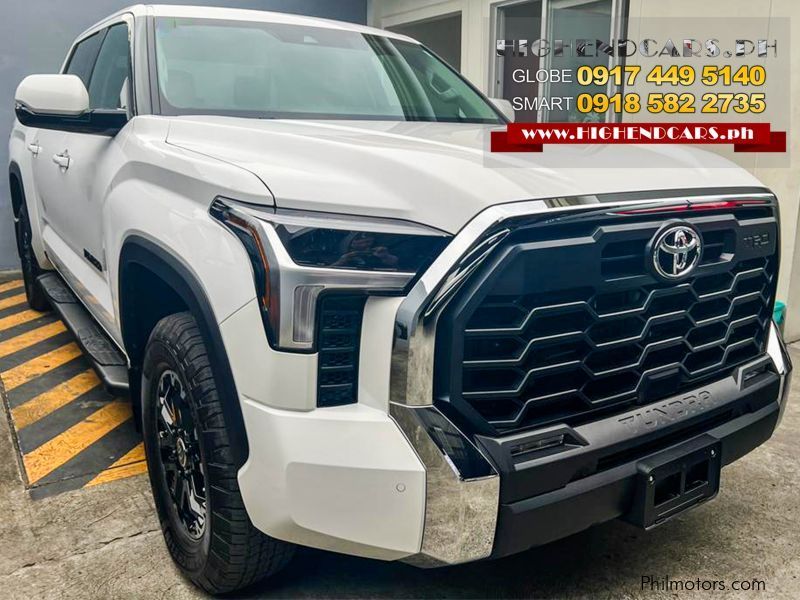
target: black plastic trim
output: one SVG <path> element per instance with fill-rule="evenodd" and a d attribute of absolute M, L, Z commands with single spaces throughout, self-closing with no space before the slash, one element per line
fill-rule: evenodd
<path fill-rule="evenodd" d="M 329 407 L 356 403 L 358 399 L 359 368 L 361 344 L 361 332 L 365 305 L 368 297 L 366 293 L 351 293 L 333 290 L 321 293 L 317 300 L 316 321 L 316 346 L 318 357 L 316 398 L 318 407 Z M 338 333 L 329 331 L 325 326 L 326 318 L 331 311 L 350 312 L 356 314 L 354 326 L 347 332 Z M 353 337 L 352 349 L 327 347 L 324 342 L 328 335 L 339 335 Z M 352 365 L 337 367 L 326 364 L 327 357 L 336 354 L 349 354 Z M 324 383 L 324 375 L 337 369 L 346 374 L 347 380 L 337 384 Z M 335 400 L 326 400 L 327 392 L 334 392 L 338 386 L 351 392 Z M 335 307 L 337 302 L 343 306 Z M 347 307 L 348 300 L 352 306 Z"/>
<path fill-rule="evenodd" d="M 532 257 L 527 263 L 529 270 L 512 273 L 514 281 L 524 281 L 526 294 L 575 288 L 576 269 L 583 269 L 585 285 L 603 293 L 660 283 L 648 274 L 613 279 L 601 274 L 600 265 L 594 270 L 593 258 L 603 246 L 597 234 L 607 230 L 614 236 L 630 236 L 642 231 L 658 228 L 676 212 L 623 216 L 617 214 L 617 209 L 602 208 L 597 210 L 548 218 L 527 222 L 514 231 L 463 287 L 437 324 L 434 401 L 445 414 L 468 432 L 488 436 L 502 435 L 513 430 L 530 429 L 544 424 L 523 420 L 519 425 L 498 427 L 484 417 L 461 392 L 463 387 L 463 341 L 468 319 L 499 279 L 506 275 L 507 266 L 524 254 Z M 755 228 L 765 228 L 771 232 L 769 247 L 747 249 L 741 240 L 735 240 L 734 258 L 698 266 L 692 277 L 729 273 L 732 267 L 750 259 L 762 258 L 771 261 L 777 270 L 779 240 L 777 207 L 773 202 L 761 205 L 743 206 L 732 211 L 728 208 L 694 212 L 688 209 L 679 216 L 694 227 L 701 226 L 710 232 L 730 229 L 740 233 Z M 551 417 L 552 422 L 584 420 L 627 409 L 631 400 L 617 402 L 599 403 L 573 415 Z M 728 374 L 730 366 L 708 374 L 692 374 L 691 381 L 681 382 L 682 390 Z M 669 395 L 669 390 L 654 394 L 640 381 L 641 389 L 639 402 Z M 734 219 L 735 211 L 757 211 L 769 211 L 773 215 Z M 570 262 L 551 260 L 550 254 L 565 253 L 565 243 L 573 244 L 568 247 Z M 777 278 L 771 275 L 769 301 L 771 309 Z M 550 233 L 550 228 L 556 231 L 556 235 Z"/>
<path fill-rule="evenodd" d="M 769 386 L 746 391 L 744 398 L 762 406 L 754 411 L 741 414 L 723 423 L 712 425 L 690 437 L 653 451 L 647 455 L 580 479 L 552 491 L 512 502 L 501 502 L 492 557 L 497 558 L 519 552 L 566 537 L 600 523 L 620 517 L 624 518 L 632 510 L 636 488 L 638 464 L 649 456 L 699 437 L 707 436 L 720 442 L 722 466 L 727 465 L 742 457 L 770 438 L 778 422 L 780 410 L 778 401 L 778 377 L 774 374 Z"/>
<path fill-rule="evenodd" d="M 128 269 L 133 265 L 140 265 L 153 273 L 167 283 L 183 301 L 196 320 L 207 345 L 213 374 L 223 401 L 222 405 L 226 423 L 234 431 L 230 438 L 235 441 L 232 448 L 237 466 L 241 467 L 246 461 L 249 454 L 249 447 L 238 395 L 229 361 L 215 316 L 202 285 L 189 266 L 168 250 L 148 239 L 137 235 L 132 235 L 125 239 L 120 255 L 119 276 L 119 292 L 122 335 L 131 365 L 130 381 L 132 398 L 138 399 L 140 395 L 141 367 L 144 349 L 132 341 L 136 339 L 131 330 L 132 322 L 126 317 L 135 312 L 135 291 L 127 288 Z"/>
<path fill-rule="evenodd" d="M 94 266 L 98 271 L 102 272 L 104 271 L 102 263 L 93 255 L 86 249 L 83 249 L 83 253 L 88 262 Z"/>
<path fill-rule="evenodd" d="M 9 186 L 10 184 L 10 177 L 15 177 L 20 187 L 20 191 L 22 195 L 20 206 L 15 205 L 12 196 L 12 205 L 13 215 L 15 223 L 18 221 L 21 204 L 26 202 L 23 177 L 22 176 L 20 166 L 13 160 L 9 165 Z"/>
<path fill-rule="evenodd" d="M 49 271 L 39 276 L 37 280 L 42 289 L 49 299 L 51 305 L 73 335 L 84 355 L 89 361 L 106 389 L 113 395 L 127 396 L 129 392 L 129 384 L 127 362 L 125 357 L 116 344 L 102 329 L 89 312 L 72 292 L 59 274 L 54 271 Z"/>
<path fill-rule="evenodd" d="M 514 449 L 541 438 L 544 432 L 551 432 L 554 428 L 500 437 L 476 436 L 476 440 L 498 466 L 502 475 L 500 496 L 501 502 L 509 503 L 564 487 L 571 482 L 606 470 L 693 436 L 710 427 L 744 414 L 755 412 L 779 396 L 779 376 L 770 369 L 771 359 L 765 357 L 738 369 L 734 374 L 701 387 L 642 406 L 632 407 L 623 413 L 573 427 L 562 426 L 558 433 L 576 441 L 516 455 Z M 755 375 L 745 380 L 745 373 Z"/>
<path fill-rule="evenodd" d="M 113 137 L 123 129 L 129 120 L 127 111 L 121 110 L 106 110 L 96 109 L 78 116 L 70 116 L 35 113 L 23 106 L 18 105 L 15 109 L 16 116 L 20 123 L 28 127 L 64 131 L 75 133 L 90 134 Z"/>
<path fill-rule="evenodd" d="M 161 115 L 161 108 L 160 95 L 158 91 L 157 66 L 155 44 L 155 18 L 149 15 L 146 19 L 147 56 L 148 76 L 150 102 L 152 114 Z"/>

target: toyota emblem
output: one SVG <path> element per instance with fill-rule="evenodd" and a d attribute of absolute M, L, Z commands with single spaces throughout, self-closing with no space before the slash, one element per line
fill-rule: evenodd
<path fill-rule="evenodd" d="M 693 271 L 699 262 L 702 250 L 702 244 L 700 234 L 693 228 L 687 225 L 680 224 L 667 227 L 657 234 L 650 246 L 650 251 L 652 255 L 652 265 L 657 275 L 666 280 L 674 280 L 686 277 Z"/>

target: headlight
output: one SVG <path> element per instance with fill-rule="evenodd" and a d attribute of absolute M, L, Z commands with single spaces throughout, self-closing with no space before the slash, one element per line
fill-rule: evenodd
<path fill-rule="evenodd" d="M 398 294 L 403 292 L 416 275 L 428 266 L 449 241 L 450 236 L 436 229 L 409 222 L 388 219 L 366 218 L 289 210 L 276 210 L 219 197 L 212 204 L 210 214 L 234 233 L 243 243 L 251 260 L 256 288 L 270 342 L 274 347 L 285 350 L 314 351 L 317 300 L 323 292 L 337 291 L 364 294 Z"/>

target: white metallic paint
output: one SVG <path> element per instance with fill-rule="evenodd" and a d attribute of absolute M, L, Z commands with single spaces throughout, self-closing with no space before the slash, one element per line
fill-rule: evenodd
<path fill-rule="evenodd" d="M 309 411 L 316 408 L 317 354 L 309 354 L 275 351 L 269 345 L 262 323 L 258 301 L 253 299 L 221 323 L 220 329 L 238 392 L 256 402 L 278 409 Z"/>
<path fill-rule="evenodd" d="M 250 457 L 239 473 L 239 481 L 248 514 L 258 528 L 274 537 L 304 545 L 383 560 L 393 560 L 416 554 L 421 546 L 425 503 L 425 470 L 396 424 L 385 412 L 360 404 L 303 412 L 272 409 L 243 396 L 242 406 L 250 447 Z"/>
<path fill-rule="evenodd" d="M 485 207 L 497 204 L 532 199 L 650 190 L 718 188 L 761 185 L 753 176 L 717 155 L 683 146 L 550 146 L 539 156 L 530 155 L 507 166 L 486 152 L 489 132 L 497 126 L 442 123 L 360 121 L 249 120 L 227 117 L 184 117 L 174 118 L 167 142 L 236 164 L 254 173 L 269 186 L 278 207 L 408 219 L 454 233 Z"/>
<path fill-rule="evenodd" d="M 22 80 L 15 92 L 15 101 L 35 113 L 74 116 L 81 115 L 89 109 L 89 95 L 81 79 L 75 75 L 55 74 L 40 74 L 38 75 L 31 75 Z"/>

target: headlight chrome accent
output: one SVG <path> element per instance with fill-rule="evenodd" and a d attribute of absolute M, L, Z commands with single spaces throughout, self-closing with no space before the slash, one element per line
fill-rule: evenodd
<path fill-rule="evenodd" d="M 400 294 L 415 278 L 418 271 L 426 267 L 451 238 L 448 234 L 432 228 L 410 222 L 297 211 L 279 211 L 218 196 L 211 205 L 210 214 L 240 239 L 250 258 L 260 305 L 270 343 L 280 350 L 314 352 L 317 302 L 320 295 L 333 290 L 362 292 L 366 294 Z M 387 241 L 404 247 L 401 252 L 390 253 L 394 247 L 374 244 Z M 314 241 L 322 237 L 324 249 L 310 248 L 306 241 Z M 424 239 L 426 247 L 415 250 L 408 244 Z M 398 270 L 405 266 L 413 266 L 416 270 Z M 335 251 L 337 247 L 341 250 L 337 259 Z"/>

